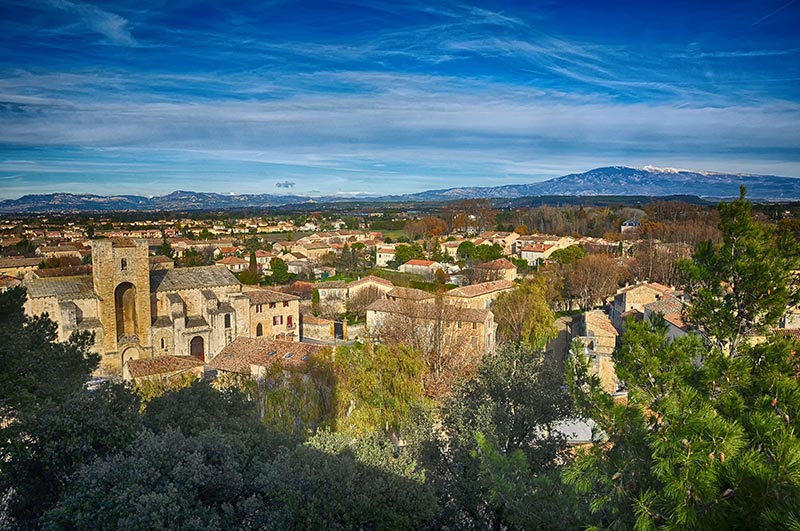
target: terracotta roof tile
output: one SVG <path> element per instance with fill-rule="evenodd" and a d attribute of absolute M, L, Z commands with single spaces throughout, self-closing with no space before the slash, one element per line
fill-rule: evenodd
<path fill-rule="evenodd" d="M 305 364 L 309 357 L 317 355 L 326 348 L 322 346 L 289 341 L 258 339 L 239 337 L 234 340 L 224 348 L 208 363 L 212 367 L 221 371 L 244 373 L 249 374 L 251 365 L 268 366 L 278 361 L 285 366 L 296 366 Z M 293 354 L 290 358 L 285 357 L 287 353 Z"/>
<path fill-rule="evenodd" d="M 168 355 L 149 358 L 131 360 L 127 362 L 128 372 L 132 378 L 137 378 L 164 374 L 181 371 L 185 371 L 204 366 L 203 361 L 190 356 L 176 356 Z"/>
<path fill-rule="evenodd" d="M 488 294 L 493 292 L 510 290 L 514 288 L 515 284 L 507 280 L 497 280 L 459 287 L 445 293 L 446 296 L 457 297 L 470 298 Z"/>
<path fill-rule="evenodd" d="M 264 288 L 260 288 L 258 289 L 248 289 L 243 292 L 250 300 L 250 304 L 261 304 L 270 303 L 299 300 L 299 297 L 286 293 Z"/>

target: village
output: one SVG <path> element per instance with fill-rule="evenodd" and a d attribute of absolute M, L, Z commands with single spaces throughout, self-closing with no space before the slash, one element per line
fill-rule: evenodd
<path fill-rule="evenodd" d="M 625 395 L 626 385 L 615 374 L 613 356 L 628 319 L 649 320 L 656 314 L 664 319 L 671 339 L 691 331 L 683 319 L 685 300 L 675 272 L 677 261 L 691 257 L 690 242 L 656 240 L 652 234 L 668 234 L 663 224 L 648 218 L 641 209 L 632 218 L 618 220 L 615 232 L 600 236 L 531 233 L 525 225 L 503 227 L 511 230 L 485 230 L 475 215 L 449 213 L 449 218 L 406 214 L 392 220 L 402 231 L 369 230 L 369 222 L 384 215 L 377 213 L 346 221 L 317 213 L 298 219 L 241 218 L 222 223 L 188 219 L 92 224 L 71 222 L 59 227 L 44 220 L 31 227 L 8 219 L 0 225 L 3 249 L 27 251 L 28 255 L 0 256 L 0 286 L 5 290 L 22 284 L 27 290 L 26 312 L 31 315 L 48 314 L 58 325 L 58 338 L 65 342 L 75 330 L 94 333 L 94 351 L 102 356 L 96 377 L 171 382 L 185 377 L 212 378 L 231 371 L 256 377 L 277 363 L 297 372 L 322 349 L 366 341 L 384 341 L 412 345 L 430 355 L 463 356 L 475 360 L 510 338 L 508 322 L 523 319 L 527 308 L 495 304 L 537 277 L 548 283 L 547 304 L 559 315 L 545 345 L 548 355 L 564 366 L 574 340 L 580 340 L 607 392 Z M 780 328 L 796 336 L 800 327 L 800 314 L 796 308 L 781 318 Z"/>

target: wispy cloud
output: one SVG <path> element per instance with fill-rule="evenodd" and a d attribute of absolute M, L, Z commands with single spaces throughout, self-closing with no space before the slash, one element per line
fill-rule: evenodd
<path fill-rule="evenodd" d="M 53 7 L 67 12 L 76 15 L 80 23 L 87 28 L 104 36 L 112 43 L 117 45 L 133 47 L 138 45 L 128 27 L 129 23 L 126 19 L 116 14 L 109 12 L 87 3 L 74 2 L 67 0 L 48 0 L 49 4 Z"/>

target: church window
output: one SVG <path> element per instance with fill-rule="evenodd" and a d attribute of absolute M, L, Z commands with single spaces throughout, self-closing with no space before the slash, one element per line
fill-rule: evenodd
<path fill-rule="evenodd" d="M 263 335 L 263 327 L 261 323 L 259 323 L 256 328 L 256 336 L 259 337 Z"/>
<path fill-rule="evenodd" d="M 127 269 L 127 260 L 126 258 L 122 258 L 120 263 L 120 267 L 122 271 L 128 270 Z"/>
<path fill-rule="evenodd" d="M 231 328 L 231 318 L 230 314 L 225 314 L 224 319 L 224 327 L 227 328 Z"/>
<path fill-rule="evenodd" d="M 161 350 L 166 348 L 166 342 L 164 338 L 161 338 L 160 343 Z"/>

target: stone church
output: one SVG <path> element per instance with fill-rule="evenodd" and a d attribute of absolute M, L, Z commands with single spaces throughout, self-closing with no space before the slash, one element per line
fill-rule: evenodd
<path fill-rule="evenodd" d="M 100 372 L 106 375 L 125 374 L 128 361 L 166 356 L 189 356 L 205 364 L 237 337 L 251 337 L 256 335 L 271 339 L 299 340 L 294 327 L 299 321 L 299 302 L 296 296 L 255 288 L 245 291 L 236 277 L 222 265 L 171 269 L 151 269 L 147 240 L 117 239 L 92 241 L 92 276 L 84 276 L 28 279 L 24 282 L 28 293 L 26 312 L 31 315 L 46 313 L 58 324 L 58 340 L 66 340 L 76 329 L 95 332 L 94 350 L 102 355 Z M 271 303 L 264 304 L 265 296 Z"/>

